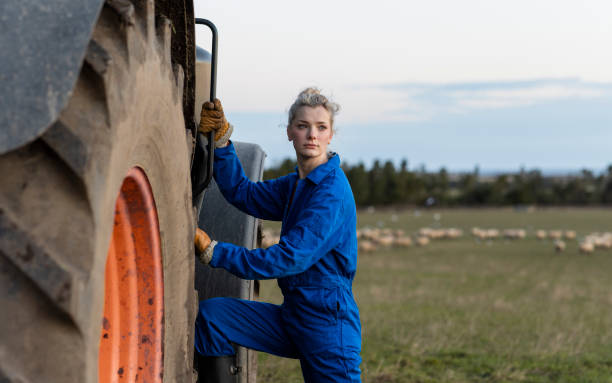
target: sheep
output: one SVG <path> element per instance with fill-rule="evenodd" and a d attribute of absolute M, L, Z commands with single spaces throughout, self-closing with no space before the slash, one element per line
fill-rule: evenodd
<path fill-rule="evenodd" d="M 455 228 L 441 229 L 434 229 L 425 227 L 418 230 L 418 236 L 426 237 L 432 240 L 441 239 L 457 239 L 463 235 L 463 231 L 459 229 Z"/>
<path fill-rule="evenodd" d="M 566 239 L 571 240 L 577 239 L 576 238 L 576 231 L 572 230 L 566 230 L 564 234 Z"/>
<path fill-rule="evenodd" d="M 523 239 L 526 237 L 526 233 L 524 229 L 507 229 L 502 232 L 502 233 L 505 238 L 510 239 Z"/>
<path fill-rule="evenodd" d="M 548 237 L 554 240 L 561 239 L 563 234 L 561 230 L 550 230 L 548 233 Z"/>
<path fill-rule="evenodd" d="M 262 236 L 261 247 L 263 248 L 267 248 L 276 244 L 279 243 L 280 239 L 280 234 L 274 232 L 270 230 L 263 230 L 262 232 Z"/>
<path fill-rule="evenodd" d="M 540 240 L 543 240 L 547 238 L 547 232 L 544 230 L 537 230 L 536 233 L 536 238 Z"/>
<path fill-rule="evenodd" d="M 555 247 L 555 251 L 558 253 L 562 252 L 566 249 L 566 245 L 564 241 L 560 240 L 556 240 L 554 243 Z"/>
<path fill-rule="evenodd" d="M 485 240 L 487 237 L 487 230 L 481 229 L 477 227 L 473 227 L 475 228 L 472 228 L 471 232 L 473 236 L 480 240 Z"/>
<path fill-rule="evenodd" d="M 441 229 L 437 229 L 435 230 L 431 230 L 429 234 L 429 238 L 432 239 L 440 239 L 445 238 L 446 234 L 445 230 Z"/>
<path fill-rule="evenodd" d="M 264 236 L 262 239 L 261 243 L 261 247 L 265 249 L 266 248 L 270 247 L 270 246 L 274 245 L 274 244 L 271 238 L 269 237 Z"/>
<path fill-rule="evenodd" d="M 430 241 L 428 237 L 422 236 L 420 236 L 416 238 L 416 244 L 419 246 L 424 246 L 428 245 Z"/>
<path fill-rule="evenodd" d="M 585 241 L 586 242 L 581 242 L 579 245 L 579 249 L 580 253 L 585 254 L 589 254 L 593 253 L 594 249 L 595 249 L 593 244 L 594 243 Z"/>
<path fill-rule="evenodd" d="M 408 237 L 400 237 L 395 239 L 395 245 L 399 247 L 408 247 L 412 246 L 412 239 Z"/>
<path fill-rule="evenodd" d="M 384 228 L 386 229 L 383 229 L 379 232 L 384 236 L 392 236 L 394 234 L 393 230 L 389 228 Z"/>
<path fill-rule="evenodd" d="M 596 248 L 609 249 L 612 247 L 612 237 L 605 233 L 595 238 L 594 243 L 594 244 Z"/>
<path fill-rule="evenodd" d="M 393 236 L 387 235 L 383 235 L 378 237 L 374 240 L 378 245 L 380 245 L 384 247 L 390 247 L 394 245 L 395 239 Z"/>
<path fill-rule="evenodd" d="M 602 234 L 603 241 L 604 243 L 603 247 L 607 249 L 608 249 L 612 248 L 612 233 L 606 232 Z"/>
<path fill-rule="evenodd" d="M 368 240 L 363 240 L 358 243 L 358 251 L 368 253 L 368 252 L 372 252 L 376 250 L 376 247 L 374 243 Z"/>
<path fill-rule="evenodd" d="M 612 233 L 596 233 L 598 232 L 589 234 L 585 237 L 584 242 L 588 242 L 592 243 L 595 249 L 600 248 L 607 249 L 612 248 Z"/>
<path fill-rule="evenodd" d="M 368 240 L 372 240 L 378 235 L 376 229 L 366 228 L 365 228 L 361 230 L 361 238 Z"/>
<path fill-rule="evenodd" d="M 446 230 L 446 237 L 451 239 L 455 239 L 459 238 L 463 236 L 463 231 L 459 229 L 455 228 L 450 228 Z"/>

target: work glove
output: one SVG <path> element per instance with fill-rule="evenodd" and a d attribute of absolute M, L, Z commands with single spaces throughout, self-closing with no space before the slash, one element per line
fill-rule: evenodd
<path fill-rule="evenodd" d="M 196 250 L 196 254 L 200 261 L 205 264 L 209 264 L 212 258 L 213 254 L 213 250 L 217 243 L 217 241 L 211 239 L 208 234 L 199 228 L 197 228 L 194 240 Z"/>
<path fill-rule="evenodd" d="M 205 134 L 214 131 L 215 145 L 217 148 L 226 146 L 233 131 L 233 126 L 226 120 L 221 103 L 219 99 L 214 99 L 213 103 L 209 101 L 203 103 L 201 113 L 201 117 L 199 127 L 199 131 Z"/>

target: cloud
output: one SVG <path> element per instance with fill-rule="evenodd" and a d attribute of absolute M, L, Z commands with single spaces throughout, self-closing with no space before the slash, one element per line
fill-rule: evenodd
<path fill-rule="evenodd" d="M 346 123 L 397 122 L 427 121 L 437 116 L 448 114 L 464 114 L 479 110 L 522 107 L 564 100 L 586 100 L 612 96 L 612 83 L 602 83 L 588 82 L 571 79 L 541 79 L 500 82 L 470 82 L 441 84 L 423 83 L 409 83 L 354 87 L 348 89 L 343 93 L 344 103 L 349 104 Z"/>

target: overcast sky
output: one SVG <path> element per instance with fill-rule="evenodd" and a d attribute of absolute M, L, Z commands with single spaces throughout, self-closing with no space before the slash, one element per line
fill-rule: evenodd
<path fill-rule="evenodd" d="M 307 86 L 316 85 L 342 106 L 336 124 L 338 131 L 331 147 L 348 163 L 363 161 L 369 165 L 373 159 L 400 161 L 405 157 L 413 168 L 423 164 L 432 171 L 444 166 L 451 170 L 471 169 L 477 165 L 484 170 L 515 170 L 522 166 L 552 171 L 585 167 L 600 170 L 612 161 L 612 1 L 515 0 L 511 1 L 482 0 L 376 1 L 210 1 L 196 0 L 195 16 L 211 19 L 219 29 L 219 66 L 217 94 L 236 129 L 235 139 L 259 143 L 268 154 L 268 165 L 294 154 L 285 134 L 286 111 L 299 91 Z M 198 44 L 208 49 L 209 36 L 204 27 L 197 27 Z"/>

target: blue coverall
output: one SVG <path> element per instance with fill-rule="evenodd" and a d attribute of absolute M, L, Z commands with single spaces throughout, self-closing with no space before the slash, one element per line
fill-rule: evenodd
<path fill-rule="evenodd" d="M 280 242 L 266 249 L 251 250 L 228 243 L 218 243 L 214 249 L 210 266 L 221 267 L 242 278 L 256 280 L 277 278 L 284 297 L 282 305 L 228 298 L 214 298 L 200 302 L 196 324 L 195 347 L 200 354 L 208 356 L 224 356 L 236 354 L 232 343 L 284 357 L 299 358 L 305 382 L 360 382 L 361 329 L 358 309 L 351 288 L 357 265 L 356 210 L 352 191 L 336 154 L 312 171 L 303 179 L 299 179 L 297 172 L 272 180 L 252 183 L 245 175 L 231 143 L 226 147 L 215 150 L 214 177 L 224 197 L 232 204 L 247 214 L 263 219 L 282 221 Z"/>

